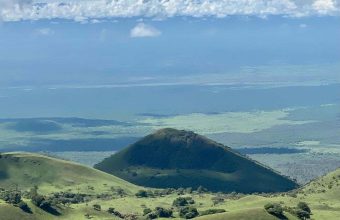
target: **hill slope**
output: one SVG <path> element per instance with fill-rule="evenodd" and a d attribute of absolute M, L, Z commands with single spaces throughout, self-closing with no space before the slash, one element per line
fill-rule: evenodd
<path fill-rule="evenodd" d="M 174 187 L 174 188 L 185 187 L 191 187 L 195 188 L 202 186 L 212 191 L 218 191 L 229 192 L 234 191 L 246 193 L 253 192 L 273 192 L 286 191 L 297 187 L 296 183 L 263 166 L 240 155 L 229 148 L 195 133 L 181 130 L 169 129 L 160 130 L 146 137 L 115 154 L 96 165 L 95 168 L 115 175 L 130 182 L 140 185 L 159 188 Z"/>
<path fill-rule="evenodd" d="M 324 219 L 335 220 L 340 219 L 340 169 L 316 180 L 299 189 L 292 192 L 267 195 L 241 195 L 214 193 L 216 194 L 192 192 L 189 194 L 179 195 L 177 190 L 164 195 L 156 194 L 148 198 L 139 198 L 132 194 L 141 188 L 115 177 L 93 169 L 69 162 L 35 154 L 13 153 L 9 154 L 0 154 L 0 188 L 10 189 L 14 187 L 12 183 L 18 183 L 20 188 L 29 188 L 32 184 L 39 185 L 39 192 L 47 196 L 52 192 L 59 191 L 82 192 L 94 195 L 86 202 L 77 204 L 59 205 L 60 216 L 55 216 L 37 207 L 28 199 L 24 199 L 32 210 L 32 214 L 23 212 L 20 208 L 11 205 L 0 199 L 0 220 L 19 220 L 24 219 L 31 220 L 66 219 L 64 220 L 87 219 L 86 214 L 93 220 L 120 219 L 106 211 L 111 207 L 123 214 L 131 214 L 143 219 L 143 211 L 145 207 L 153 209 L 157 207 L 171 208 L 174 200 L 179 197 L 185 197 L 190 196 L 195 202 L 192 206 L 197 208 L 200 213 L 209 209 L 225 209 L 225 213 L 202 216 L 197 218 L 203 220 L 238 219 L 258 219 L 279 220 L 274 216 L 270 215 L 262 208 L 269 202 L 281 203 L 283 207 L 294 207 L 301 201 L 307 202 L 313 212 L 312 219 Z M 121 197 L 115 196 L 109 199 L 100 195 L 107 192 L 111 186 L 121 187 L 127 192 L 131 192 Z M 293 214 L 286 211 L 284 213 L 288 220 L 298 220 Z M 212 203 L 215 197 L 225 198 L 217 204 Z M 174 219 L 179 219 L 178 209 L 174 207 Z M 101 204 L 101 211 L 94 210 L 93 205 Z M 94 186 L 94 189 L 88 189 L 88 185 Z M 147 189 L 154 192 L 161 190 Z M 74 184 L 69 184 L 71 179 Z"/>
<path fill-rule="evenodd" d="M 132 192 L 138 190 L 138 187 L 123 180 L 116 177 L 86 166 L 37 154 L 25 153 L 2 153 L 0 156 L 0 188 L 9 189 L 18 188 L 22 190 L 26 190 L 38 185 L 40 192 L 47 193 L 70 189 L 88 193 L 90 185 L 91 186 L 103 191 L 107 190 L 111 187 L 119 187 Z"/>

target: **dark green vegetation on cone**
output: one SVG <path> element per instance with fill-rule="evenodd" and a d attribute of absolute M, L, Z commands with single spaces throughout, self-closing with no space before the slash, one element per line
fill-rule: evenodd
<path fill-rule="evenodd" d="M 260 192 L 281 192 L 293 189 L 298 186 L 295 182 L 264 166 L 234 151 L 230 148 L 195 133 L 188 131 L 165 128 L 147 136 L 96 165 L 95 168 L 114 175 L 138 185 L 159 188 L 166 188 L 171 187 L 175 188 L 186 187 L 191 187 L 195 188 L 202 186 L 210 191 L 232 192 L 233 191 L 245 193 Z"/>

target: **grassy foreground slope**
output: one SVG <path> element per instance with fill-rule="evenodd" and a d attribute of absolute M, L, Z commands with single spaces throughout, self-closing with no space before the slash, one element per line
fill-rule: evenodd
<path fill-rule="evenodd" d="M 116 177 L 86 166 L 71 162 L 36 154 L 26 153 L 2 153 L 0 156 L 0 188 L 11 189 L 20 188 L 18 189 L 27 190 L 35 186 L 39 186 L 39 190 L 43 193 L 47 193 L 77 189 L 78 192 L 92 192 L 88 189 L 93 187 L 93 188 L 100 191 L 105 191 L 110 189 L 110 187 L 119 187 L 125 190 L 133 193 L 140 188 L 121 179 Z"/>
<path fill-rule="evenodd" d="M 167 128 L 168 129 L 162 129 L 146 137 L 115 154 L 96 165 L 95 168 L 112 174 L 135 184 L 148 187 L 163 188 L 172 187 L 176 188 L 183 187 L 191 187 L 195 188 L 202 186 L 211 191 L 233 192 L 232 191 L 247 193 L 256 192 L 278 192 L 287 191 L 296 188 L 297 184 L 293 181 L 264 166 L 241 155 L 230 148 L 202 136 L 189 131 L 179 130 Z"/>
<path fill-rule="evenodd" d="M 0 198 L 0 220 L 52 220 L 56 219 L 75 220 L 87 219 L 86 215 L 92 219 L 101 220 L 118 218 L 107 212 L 110 207 L 125 215 L 132 215 L 139 219 L 144 219 L 142 212 L 146 208 L 153 209 L 157 207 L 172 208 L 174 212 L 173 215 L 175 219 L 179 218 L 178 210 L 172 204 L 176 198 L 190 196 L 195 202 L 192 206 L 198 209 L 200 213 L 209 209 L 225 209 L 225 213 L 201 216 L 196 219 L 211 220 L 220 220 L 224 219 L 233 220 L 277 220 L 278 218 L 267 213 L 263 207 L 269 202 L 279 203 L 284 207 L 294 207 L 299 202 L 303 201 L 308 203 L 313 213 L 312 219 L 319 220 L 335 220 L 340 219 L 340 169 L 318 179 L 299 189 L 288 193 L 259 195 L 238 195 L 218 193 L 200 193 L 196 192 L 180 194 L 177 190 L 163 196 L 155 195 L 143 198 L 137 198 L 133 192 L 143 189 L 113 176 L 73 163 L 35 154 L 15 153 L 1 154 L 0 165 L 1 172 L 0 187 L 13 189 L 13 184 L 18 183 L 19 188 L 24 190 L 32 184 L 37 185 L 40 193 L 49 196 L 54 192 L 62 191 L 87 193 L 93 195 L 88 201 L 75 204 L 59 205 L 60 216 L 52 215 L 35 206 L 27 197 L 23 199 L 32 210 L 32 214 L 24 212 L 20 209 L 4 202 Z M 121 196 L 107 197 L 100 196 L 108 193 L 111 186 L 120 187 L 130 193 Z M 297 220 L 295 216 L 285 211 L 284 214 L 288 220 Z M 217 197 L 225 198 L 220 203 L 214 204 L 213 199 Z M 93 205 L 100 204 L 101 210 L 94 210 Z M 154 189 L 148 189 L 154 192 L 159 191 Z M 94 186 L 89 190 L 88 185 Z M 70 180 L 74 181 L 71 185 Z"/>
<path fill-rule="evenodd" d="M 311 182 L 303 187 L 295 191 L 283 194 L 279 194 L 268 197 L 257 196 L 253 195 L 247 196 L 238 200 L 234 201 L 227 205 L 233 211 L 225 213 L 207 216 L 204 216 L 198 219 L 206 220 L 211 219 L 215 220 L 226 219 L 231 220 L 248 219 L 254 220 L 257 219 L 275 219 L 275 216 L 269 216 L 264 213 L 263 205 L 269 202 L 273 202 L 280 203 L 284 206 L 289 207 L 293 207 L 297 205 L 297 203 L 303 201 L 309 204 L 312 211 L 311 219 L 320 220 L 336 220 L 340 219 L 340 168 L 332 172 Z M 289 219 L 298 219 L 289 213 L 285 212 L 285 216 Z M 226 207 L 222 205 L 217 207 Z"/>
<path fill-rule="evenodd" d="M 313 218 L 318 219 L 340 219 L 340 168 L 332 172 L 311 182 L 301 189 L 298 197 L 307 201 L 311 202 L 311 208 L 315 210 Z"/>

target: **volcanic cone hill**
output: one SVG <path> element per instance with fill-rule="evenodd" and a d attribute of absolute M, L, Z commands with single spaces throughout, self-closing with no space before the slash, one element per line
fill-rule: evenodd
<path fill-rule="evenodd" d="M 138 185 L 160 188 L 172 188 L 189 187 L 195 188 L 202 186 L 211 191 L 233 192 L 232 191 L 245 193 L 258 192 L 278 192 L 287 191 L 296 188 L 298 185 L 293 181 L 264 166 L 241 155 L 230 148 L 195 133 L 188 131 L 166 128 L 149 135 L 99 163 L 95 168 L 114 175 Z"/>

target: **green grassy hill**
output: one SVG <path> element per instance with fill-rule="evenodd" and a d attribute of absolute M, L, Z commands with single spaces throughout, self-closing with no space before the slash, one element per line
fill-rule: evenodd
<path fill-rule="evenodd" d="M 197 219 L 208 220 L 220 220 L 224 219 L 237 220 L 277 220 L 278 218 L 267 213 L 263 206 L 270 202 L 279 203 L 284 207 L 294 207 L 301 201 L 308 203 L 312 211 L 312 219 L 319 220 L 340 220 L 340 169 L 316 180 L 299 189 L 287 193 L 260 195 L 240 195 L 217 193 L 201 193 L 195 192 L 180 194 L 177 190 L 164 195 L 155 195 L 143 198 L 136 197 L 134 193 L 144 188 L 138 187 L 118 178 L 93 169 L 69 162 L 35 154 L 17 153 L 1 154 L 0 163 L 0 188 L 13 189 L 13 184 L 24 190 L 37 185 L 40 193 L 49 196 L 54 192 L 64 191 L 77 193 L 79 192 L 93 195 L 88 201 L 75 204 L 59 205 L 60 217 L 50 214 L 37 207 L 27 198 L 22 198 L 32 210 L 32 214 L 24 212 L 20 209 L 0 199 L 0 220 L 7 220 L 79 220 L 88 219 L 85 215 L 94 220 L 113 220 L 118 218 L 107 212 L 110 207 L 125 215 L 133 215 L 140 219 L 145 219 L 142 213 L 145 208 L 156 209 L 154 207 L 173 208 L 173 219 L 179 219 L 178 209 L 171 205 L 176 198 L 190 196 L 196 202 L 190 206 L 196 207 L 199 213 L 209 209 L 225 209 L 225 213 L 202 216 L 198 216 Z M 101 197 L 104 193 L 109 193 L 111 186 L 122 188 L 128 192 L 125 196 Z M 297 220 L 298 218 L 285 210 L 284 215 L 289 220 Z M 215 197 L 220 197 L 224 200 L 216 204 L 212 203 Z M 94 210 L 93 204 L 101 205 L 101 210 Z M 148 189 L 154 192 L 162 190 Z M 92 189 L 88 188 L 90 184 Z"/>
<path fill-rule="evenodd" d="M 2 153 L 0 156 L 0 188 L 11 189 L 20 188 L 18 189 L 27 190 L 35 186 L 39 186 L 39 190 L 43 193 L 48 193 L 60 191 L 60 190 L 75 189 L 80 192 L 89 192 L 89 187 L 93 187 L 97 190 L 103 191 L 108 190 L 112 187 L 120 187 L 124 190 L 134 192 L 140 188 L 134 185 L 114 176 L 105 173 L 95 169 L 78 164 L 41 155 L 26 153 Z"/>
<path fill-rule="evenodd" d="M 211 191 L 217 191 L 230 192 L 234 191 L 246 193 L 257 192 L 274 192 L 287 191 L 296 188 L 297 184 L 291 180 L 241 155 L 229 148 L 195 133 L 181 130 L 169 129 L 162 129 L 148 136 L 106 159 L 94 167 L 98 169 L 110 173 L 135 184 L 149 187 L 162 188 L 172 187 L 176 188 L 183 187 L 191 187 L 195 188 L 202 186 Z"/>
<path fill-rule="evenodd" d="M 299 190 L 298 199 L 309 201 L 311 205 L 312 210 L 316 210 L 314 212 L 313 218 L 318 219 L 340 219 L 340 168 L 332 172 L 311 182 Z"/>

